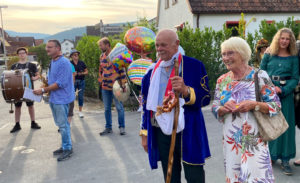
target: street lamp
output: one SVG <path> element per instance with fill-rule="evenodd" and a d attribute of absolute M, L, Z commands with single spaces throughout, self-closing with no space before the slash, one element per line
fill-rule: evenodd
<path fill-rule="evenodd" d="M 3 48 L 4 54 L 3 58 L 4 56 L 5 66 L 7 70 L 7 61 L 6 54 L 5 41 L 4 30 L 3 25 L 2 12 L 2 8 L 8 8 L 8 6 L 4 5 L 5 6 L 0 6 L 0 10 L 1 20 L 2 36 L 3 42 Z"/>

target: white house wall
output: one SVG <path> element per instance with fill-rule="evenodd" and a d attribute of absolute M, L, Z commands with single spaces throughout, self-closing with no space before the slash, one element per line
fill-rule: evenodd
<path fill-rule="evenodd" d="M 282 21 L 286 21 L 288 17 L 294 16 L 294 20 L 300 20 L 300 13 L 295 14 L 287 13 L 286 14 L 280 13 L 276 13 L 272 14 L 245 14 L 244 18 L 247 24 L 253 16 L 256 20 L 252 21 L 248 26 L 246 29 L 246 34 L 249 32 L 254 34 L 255 30 L 259 30 L 259 26 L 262 20 L 272 21 L 273 20 L 276 22 Z M 217 14 L 215 15 L 200 15 L 199 20 L 199 27 L 202 31 L 205 27 L 211 27 L 215 30 L 219 30 L 223 29 L 223 24 L 227 21 L 237 21 L 241 18 L 241 14 Z M 196 20 L 198 16 L 194 15 L 194 20 Z M 195 23 L 194 25 L 194 29 L 196 27 Z"/>
<path fill-rule="evenodd" d="M 186 1 L 187 0 L 178 0 L 178 2 L 174 5 L 172 5 L 172 0 L 169 0 L 169 8 L 165 9 L 165 0 L 161 0 L 160 2 L 159 16 L 158 28 L 159 30 L 164 28 L 175 29 L 174 27 L 181 24 L 185 22 L 188 22 L 192 27 L 193 21 L 193 14 L 192 14 Z"/>
<path fill-rule="evenodd" d="M 64 55 L 69 55 L 71 51 L 74 47 L 74 44 L 72 42 L 68 41 L 63 41 L 65 42 L 61 43 L 61 49 L 63 50 L 61 50 Z M 67 42 L 67 46 L 66 44 Z"/>

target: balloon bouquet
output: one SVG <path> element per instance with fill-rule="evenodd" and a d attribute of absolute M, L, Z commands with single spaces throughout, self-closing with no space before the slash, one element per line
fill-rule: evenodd
<path fill-rule="evenodd" d="M 129 30 L 128 30 L 124 37 L 125 42 L 128 48 L 132 51 L 141 56 L 141 58 L 136 60 L 128 66 L 128 75 L 130 80 L 135 84 L 140 86 L 143 77 L 146 73 L 147 69 L 152 65 L 152 61 L 151 59 L 146 57 L 146 55 L 151 53 L 154 50 L 155 46 L 155 34 L 151 29 L 144 27 L 135 27 Z"/>
<path fill-rule="evenodd" d="M 136 85 L 141 86 L 141 82 L 143 77 L 146 73 L 147 69 L 152 65 L 152 60 L 145 56 L 150 53 L 154 50 L 155 44 L 155 34 L 152 30 L 145 27 L 134 27 L 126 32 L 124 39 L 126 46 L 124 44 L 118 43 L 116 45 L 112 50 L 108 56 L 108 59 L 113 62 L 113 65 L 116 71 L 118 71 L 125 68 L 127 71 L 129 79 Z M 127 82 L 125 86 L 126 89 L 124 90 L 121 88 L 118 82 L 115 82 L 113 88 L 113 92 L 117 99 L 123 102 L 127 100 L 130 94 L 129 86 Z M 141 56 L 141 58 L 133 61 L 132 51 L 133 52 Z M 139 100 L 136 94 L 133 92 L 138 101 Z"/>

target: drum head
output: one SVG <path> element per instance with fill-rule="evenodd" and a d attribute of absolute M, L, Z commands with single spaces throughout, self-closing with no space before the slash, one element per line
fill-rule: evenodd
<path fill-rule="evenodd" d="M 125 92 L 123 92 L 123 90 L 120 86 L 118 82 L 119 81 L 116 81 L 113 86 L 113 93 L 114 95 L 117 99 L 118 100 L 122 102 L 125 102 L 128 98 L 130 94 L 130 89 L 128 83 L 125 84 Z"/>

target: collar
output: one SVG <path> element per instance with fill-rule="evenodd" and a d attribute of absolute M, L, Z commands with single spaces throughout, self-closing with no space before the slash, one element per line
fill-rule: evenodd
<path fill-rule="evenodd" d="M 179 53 L 179 51 L 173 55 L 171 59 L 166 61 L 162 60 L 160 66 L 161 67 L 168 67 L 174 65 L 174 60 L 177 59 L 178 59 L 180 51 Z"/>
<path fill-rule="evenodd" d="M 57 61 L 62 55 L 57 55 L 56 57 L 52 58 L 53 61 Z"/>

